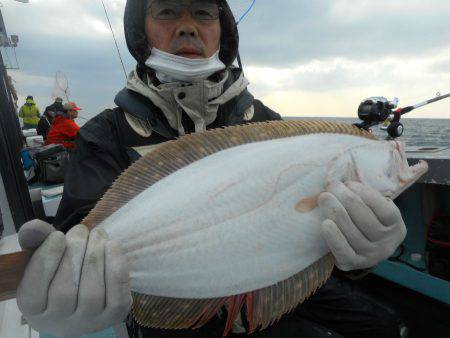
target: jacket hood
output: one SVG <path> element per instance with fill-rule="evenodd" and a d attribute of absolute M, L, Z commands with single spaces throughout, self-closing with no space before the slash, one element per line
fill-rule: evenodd
<path fill-rule="evenodd" d="M 139 68 L 148 68 L 145 63 L 151 53 L 151 48 L 148 43 L 145 31 L 145 23 L 148 0 L 127 0 L 124 18 L 124 24 L 125 36 L 128 48 L 133 57 L 137 60 Z M 233 14 L 226 0 L 216 0 L 221 8 L 220 16 L 221 30 L 222 30 L 220 48 L 220 59 L 226 66 L 230 66 L 236 58 L 238 53 L 239 37 L 236 22 Z"/>

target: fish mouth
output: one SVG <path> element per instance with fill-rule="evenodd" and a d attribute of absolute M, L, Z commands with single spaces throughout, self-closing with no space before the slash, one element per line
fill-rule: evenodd
<path fill-rule="evenodd" d="M 407 178 L 400 178 L 400 184 L 401 182 L 400 188 L 393 192 L 386 193 L 385 196 L 393 200 L 395 199 L 408 189 L 415 183 L 424 175 L 428 172 L 429 168 L 428 163 L 422 160 L 414 165 L 409 167 L 409 174 Z"/>

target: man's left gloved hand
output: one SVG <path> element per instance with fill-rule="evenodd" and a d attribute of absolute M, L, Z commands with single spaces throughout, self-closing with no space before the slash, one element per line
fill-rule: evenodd
<path fill-rule="evenodd" d="M 407 232 L 400 211 L 391 200 L 383 196 L 376 190 L 357 182 L 334 182 L 327 187 L 327 191 L 321 194 L 319 198 L 319 205 L 326 219 L 322 224 L 322 232 L 323 236 L 336 259 L 336 266 L 343 271 L 347 271 L 370 268 L 375 266 L 392 255 L 405 238 Z"/>

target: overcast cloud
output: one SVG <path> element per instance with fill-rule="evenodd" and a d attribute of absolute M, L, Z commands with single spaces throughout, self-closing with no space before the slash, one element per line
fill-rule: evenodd
<path fill-rule="evenodd" d="M 247 76 L 250 80 L 252 93 L 283 115 L 324 116 L 353 116 L 360 101 L 369 96 L 399 97 L 404 106 L 432 97 L 438 92 L 450 92 L 450 2 L 446 0 L 313 0 L 258 0 L 253 10 L 240 26 L 241 40 L 241 52 Z M 104 14 L 100 0 L 31 0 L 28 5 L 9 0 L 2 0 L 2 12 L 9 34 L 18 34 L 21 42 L 16 50 L 21 70 L 9 71 L 22 98 L 29 94 L 34 95 L 41 108 L 51 102 L 57 70 L 63 72 L 69 80 L 70 97 L 85 109 L 83 115 L 89 117 L 112 105 L 115 93 L 123 87 L 125 79 Z M 134 67 L 134 61 L 129 54 L 124 41 L 122 19 L 125 0 L 105 0 L 128 72 Z M 412 117 L 450 117 L 450 101 L 444 101 L 413 113 Z M 229 0 L 240 16 L 251 1 Z M 15 64 L 13 53 L 9 52 L 9 62 Z M 8 56 L 2 51 L 3 56 L 8 63 Z"/>

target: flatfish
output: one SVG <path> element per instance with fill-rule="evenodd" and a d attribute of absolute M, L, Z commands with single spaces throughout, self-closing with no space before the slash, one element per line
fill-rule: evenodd
<path fill-rule="evenodd" d="M 138 161 L 119 178 L 83 223 L 91 227 L 98 226 L 104 228 L 111 238 L 121 243 L 130 263 L 133 298 L 133 314 L 141 325 L 165 329 L 199 328 L 210 320 L 221 308 L 226 307 L 228 315 L 225 336 L 242 309 L 246 311 L 250 332 L 265 328 L 292 310 L 313 293 L 329 278 L 334 266 L 334 259 L 320 233 L 320 224 L 324 219 L 317 205 L 317 197 L 331 181 L 356 180 L 375 188 L 388 197 L 394 198 L 418 179 L 427 169 L 426 162 L 410 168 L 401 142 L 376 140 L 371 134 L 349 125 L 316 121 L 278 121 L 227 128 L 189 135 L 175 141 L 166 142 Z"/>
<path fill-rule="evenodd" d="M 375 188 L 387 197 L 394 198 L 420 178 L 429 168 L 424 161 L 410 168 L 401 142 L 377 140 L 372 134 L 350 125 L 320 121 L 274 121 L 219 129 L 189 135 L 162 144 L 136 162 L 120 176 L 82 223 L 91 228 L 102 227 L 115 240 L 121 244 L 129 262 L 133 302 L 132 311 L 137 322 L 144 326 L 165 329 L 194 329 L 203 326 L 222 309 L 226 309 L 227 319 L 224 335 L 228 333 L 241 311 L 245 311 L 249 333 L 266 328 L 294 309 L 326 282 L 333 271 L 335 260 L 321 236 L 320 225 L 325 220 L 317 204 L 318 197 L 330 182 L 355 180 Z M 19 253 L 0 257 L 0 272 L 4 277 L 0 284 L 0 298 L 12 297 L 26 263 L 27 253 Z"/>

